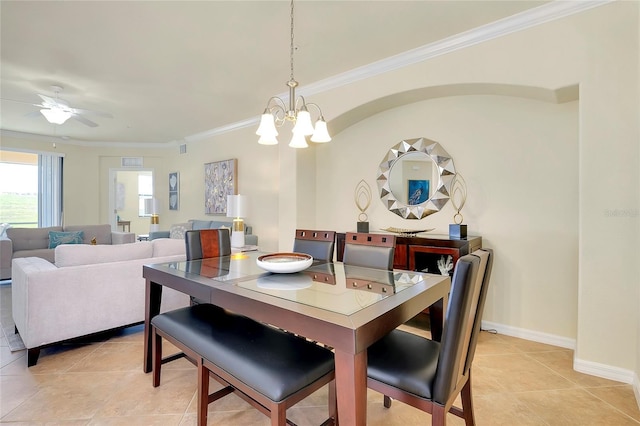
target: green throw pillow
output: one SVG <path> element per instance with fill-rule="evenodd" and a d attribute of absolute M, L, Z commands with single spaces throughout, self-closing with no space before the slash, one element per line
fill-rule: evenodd
<path fill-rule="evenodd" d="M 82 231 L 67 232 L 49 231 L 49 244 L 48 248 L 52 249 L 59 245 L 64 244 L 82 244 L 84 239 L 84 232 Z"/>

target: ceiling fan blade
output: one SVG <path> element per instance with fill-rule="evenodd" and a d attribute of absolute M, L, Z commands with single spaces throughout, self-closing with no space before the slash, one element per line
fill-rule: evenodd
<path fill-rule="evenodd" d="M 71 112 L 78 114 L 87 114 L 108 118 L 113 118 L 113 115 L 109 113 L 98 111 L 90 110 L 75 108 L 71 108 Z"/>
<path fill-rule="evenodd" d="M 37 94 L 44 102 L 46 104 L 53 105 L 57 105 L 57 100 L 53 98 L 41 94 Z"/>
<path fill-rule="evenodd" d="M 73 113 L 71 117 L 84 124 L 90 127 L 96 127 L 99 125 L 98 124 L 78 114 Z"/>
<path fill-rule="evenodd" d="M 45 95 L 40 94 L 36 94 L 43 99 L 44 103 L 45 104 L 50 106 L 47 107 L 54 107 L 56 106 L 60 108 L 69 108 L 69 106 L 68 102 L 62 99 L 58 98 L 52 98 Z"/>

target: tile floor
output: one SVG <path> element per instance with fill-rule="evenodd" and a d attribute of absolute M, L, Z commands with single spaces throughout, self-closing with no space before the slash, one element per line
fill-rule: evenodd
<path fill-rule="evenodd" d="M 25 351 L 11 353 L 3 334 L 0 343 L 0 424 L 25 425 L 196 425 L 196 369 L 184 359 L 166 365 L 163 370 L 161 387 L 152 388 L 150 374 L 142 373 L 142 326 L 136 326 L 112 335 L 72 344 L 56 346 L 43 351 L 36 366 L 27 369 Z M 482 425 L 640 425 L 640 412 L 631 386 L 579 373 L 572 370 L 572 351 L 515 338 L 482 332 L 474 364 L 473 390 L 477 424 Z M 405 426 L 430 424 L 430 416 L 396 401 L 388 410 L 382 406 L 382 395 L 369 390 L 368 401 L 368 425 Z M 269 425 L 268 419 L 233 394 L 209 406 L 209 425 Z M 321 424 L 326 415 L 326 389 L 322 389 L 288 411 L 288 417 L 300 426 Z M 2 285 L 0 291 L 0 315 L 6 318 L 10 286 Z M 406 327 L 418 333 L 426 333 L 424 318 L 419 318 Z M 449 425 L 464 425 L 463 420 L 449 414 Z"/>

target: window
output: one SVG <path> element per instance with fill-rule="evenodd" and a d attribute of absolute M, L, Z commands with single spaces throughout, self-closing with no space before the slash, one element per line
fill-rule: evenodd
<path fill-rule="evenodd" d="M 146 173 L 141 171 L 138 176 L 138 215 L 141 217 L 148 217 L 152 215 L 146 212 L 145 207 L 145 200 L 152 199 L 153 193 L 153 178 L 151 172 Z"/>

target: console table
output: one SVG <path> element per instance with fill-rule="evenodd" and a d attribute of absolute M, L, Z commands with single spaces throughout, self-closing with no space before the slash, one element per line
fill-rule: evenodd
<path fill-rule="evenodd" d="M 118 226 L 122 226 L 122 231 L 125 232 L 130 232 L 130 221 L 118 221 L 117 224 Z"/>
<path fill-rule="evenodd" d="M 442 255 L 446 256 L 451 254 L 454 265 L 460 257 L 482 248 L 482 237 L 478 236 L 470 236 L 464 239 L 452 239 L 448 235 L 431 234 L 423 236 L 396 236 L 396 242 L 393 269 L 417 270 L 422 271 L 426 269 L 431 273 L 439 273 L 436 263 Z M 342 261 L 343 257 L 345 242 L 345 233 L 336 233 L 337 261 Z"/>
<path fill-rule="evenodd" d="M 427 234 L 423 236 L 396 236 L 396 241 L 393 268 L 415 271 L 419 271 L 440 274 L 437 264 L 441 257 L 451 255 L 454 267 L 460 257 L 482 248 L 482 236 L 470 236 L 464 239 L 452 239 L 447 235 Z M 433 319 L 442 318 L 443 312 L 442 300 L 428 307 L 422 312 L 429 313 L 431 320 L 431 332 L 434 339 L 439 340 L 442 332 L 441 324 Z M 346 233 L 336 233 L 336 261 L 343 261 Z M 450 275 L 454 274 L 452 268 Z"/>

